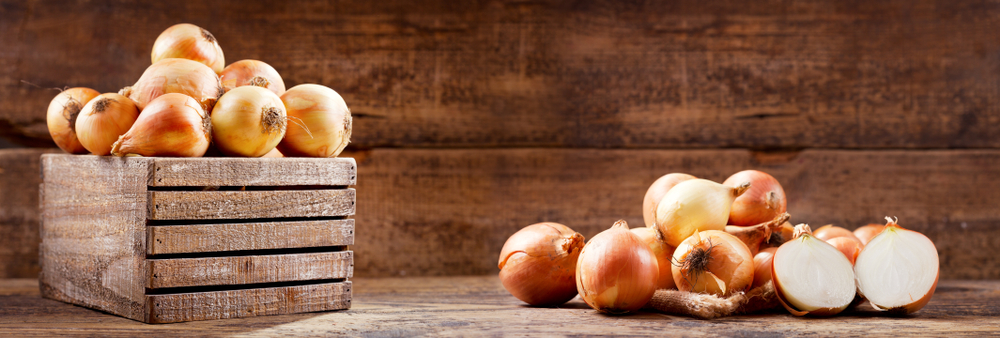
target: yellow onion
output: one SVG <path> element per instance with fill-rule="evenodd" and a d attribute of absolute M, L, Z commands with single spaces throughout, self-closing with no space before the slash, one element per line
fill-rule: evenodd
<path fill-rule="evenodd" d="M 116 156 L 136 155 L 147 156 L 190 157 L 199 157 L 204 155 L 208 148 L 211 140 L 211 121 L 208 115 L 194 99 L 185 95 L 176 93 L 163 94 L 151 102 L 142 112 L 129 131 L 118 139 L 112 146 L 112 154 Z"/>
<path fill-rule="evenodd" d="M 241 60 L 228 65 L 220 74 L 220 79 L 225 92 L 240 86 L 256 86 L 265 88 L 280 96 L 284 93 L 286 89 L 283 80 L 277 71 L 272 67 L 266 63 L 256 60 Z"/>
<path fill-rule="evenodd" d="M 853 231 L 853 233 L 858 240 L 865 246 L 872 238 L 878 234 L 884 229 L 884 225 L 878 224 L 869 224 L 858 228 Z"/>
<path fill-rule="evenodd" d="M 325 86 L 313 84 L 304 84 L 293 87 L 280 96 L 286 107 L 289 123 L 285 137 L 279 144 L 278 148 L 286 157 L 335 157 L 341 153 L 350 141 L 352 129 L 352 118 L 349 110 L 342 97 L 333 90 Z"/>
<path fill-rule="evenodd" d="M 139 116 L 139 111 L 132 100 L 115 93 L 106 93 L 96 97 L 86 104 L 81 111 L 76 123 L 77 134 L 80 142 L 87 150 L 96 155 L 109 155 L 113 144 L 119 137 L 128 131 Z"/>
<path fill-rule="evenodd" d="M 648 227 L 655 223 L 656 211 L 656 207 L 666 193 L 677 184 L 684 181 L 697 178 L 691 175 L 680 173 L 671 173 L 658 178 L 648 189 L 643 200 L 643 211 L 644 225 Z"/>
<path fill-rule="evenodd" d="M 222 50 L 214 36 L 206 30 L 195 25 L 186 23 L 180 23 L 172 26 L 163 31 L 154 42 L 151 61 L 154 64 L 164 59 L 173 58 L 180 58 L 192 60 L 206 65 L 216 73 L 222 72 L 225 62 Z"/>
<path fill-rule="evenodd" d="M 186 95 L 192 98 L 201 105 L 203 110 L 210 112 L 217 100 L 224 92 L 218 77 L 214 71 L 203 64 L 188 59 L 172 58 L 158 61 L 146 69 L 138 81 L 134 85 L 120 89 L 119 94 L 128 97 L 134 101 L 140 111 L 144 110 L 147 104 L 161 95 L 168 93 L 178 93 Z"/>
<path fill-rule="evenodd" d="M 675 289 L 676 287 L 671 271 L 671 260 L 675 248 L 670 246 L 663 242 L 657 237 L 657 233 L 652 228 L 644 227 L 639 228 L 634 228 L 630 229 L 637 237 L 651 249 L 658 262 L 659 274 L 657 281 L 657 289 Z"/>
<path fill-rule="evenodd" d="M 829 224 L 821 227 L 813 231 L 813 235 L 817 238 L 824 241 L 839 237 L 846 237 L 858 241 L 860 244 L 860 240 L 855 236 L 853 232 L 842 227 L 831 225 L 833 224 Z"/>
<path fill-rule="evenodd" d="M 777 249 L 777 247 L 771 247 L 760 250 L 753 258 L 754 264 L 754 271 L 753 282 L 751 288 L 752 289 L 762 286 L 772 281 L 771 277 L 773 256 Z"/>
<path fill-rule="evenodd" d="M 81 87 L 76 87 L 65 90 L 59 93 L 50 103 L 48 107 L 46 117 L 48 130 L 54 141 L 58 147 L 67 152 L 77 154 L 87 152 L 86 148 L 79 142 L 77 134 L 75 130 L 76 126 L 76 121 L 82 108 L 92 99 L 101 94 L 93 89 Z"/>
<path fill-rule="evenodd" d="M 750 226 L 769 221 L 786 211 L 787 200 L 783 189 L 776 179 L 767 173 L 755 170 L 745 170 L 732 175 L 723 182 L 723 185 L 736 186 L 745 182 L 751 182 L 751 188 L 736 199 L 733 203 L 729 216 L 728 224 L 739 226 Z"/>
<path fill-rule="evenodd" d="M 739 238 L 722 231 L 708 230 L 696 233 L 684 241 L 676 248 L 673 257 L 672 275 L 679 290 L 711 294 L 722 297 L 726 297 L 738 292 L 748 291 L 753 282 L 754 263 L 753 256 L 745 244 Z"/>
<path fill-rule="evenodd" d="M 275 147 L 285 134 L 286 126 L 286 117 L 285 108 L 279 97 L 269 90 L 254 86 L 244 86 L 235 88 L 222 96 L 217 103 L 211 115 L 214 145 L 224 154 L 233 156 L 258 157 L 265 155 Z"/>
<path fill-rule="evenodd" d="M 558 223 L 544 222 L 527 226 L 510 237 L 502 248 L 498 266 L 500 270 L 499 277 L 505 289 L 517 298 L 533 306 L 553 306 L 563 304 L 577 295 L 575 276 L 577 260 L 584 245 L 584 237 L 566 226 Z"/>
<path fill-rule="evenodd" d="M 927 304 L 935 292 L 939 276 L 939 258 L 934 243 L 921 233 L 901 228 L 894 220 L 887 217 L 888 222 L 883 231 L 871 239 L 858 256 L 854 267 L 858 292 L 877 310 L 900 314 L 907 314 L 917 311 Z"/>
<path fill-rule="evenodd" d="M 751 187 L 748 181 L 735 188 L 703 179 L 691 179 L 679 183 L 667 192 L 657 206 L 656 221 L 653 226 L 668 245 L 676 247 L 683 241 L 697 232 L 708 230 L 725 230 L 733 201 Z"/>
<path fill-rule="evenodd" d="M 833 246 L 846 256 L 852 265 L 855 264 L 857 257 L 863 249 L 864 245 L 856 239 L 848 237 L 835 237 L 825 241 Z"/>
<path fill-rule="evenodd" d="M 641 241 L 636 235 L 629 231 L 628 226 L 624 220 L 619 220 L 611 228 L 600 233 L 591 239 L 584 247 L 578 259 L 576 274 L 576 285 L 581 298 L 590 306 L 601 313 L 620 314 L 635 311 L 643 307 L 652 297 L 656 290 L 659 273 L 657 260 L 650 248 Z"/>
<path fill-rule="evenodd" d="M 806 315 L 825 316 L 839 313 L 848 307 L 855 299 L 854 269 L 844 254 L 829 244 L 812 235 L 808 225 L 802 224 L 795 227 L 795 238 L 781 245 L 774 254 L 772 265 L 772 277 L 776 293 L 783 306 L 792 314 L 798 316 Z"/>

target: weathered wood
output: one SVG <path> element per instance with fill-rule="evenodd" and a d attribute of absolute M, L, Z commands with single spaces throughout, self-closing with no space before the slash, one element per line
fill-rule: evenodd
<path fill-rule="evenodd" d="M 148 186 L 302 186 L 346 186 L 356 184 L 356 164 L 353 158 L 326 159 L 322 158 L 173 158 L 156 158 L 152 164 L 154 168 Z"/>
<path fill-rule="evenodd" d="M 232 318 L 337 310 L 350 308 L 352 295 L 351 291 L 352 281 L 343 282 L 281 287 L 211 292 L 156 295 L 147 296 L 150 309 L 148 323 L 169 323 L 204 320 Z M 193 308 L 191 304 L 204 304 Z"/>
<path fill-rule="evenodd" d="M 320 190 L 239 191 L 148 191 L 149 207 L 148 219 L 153 220 L 239 219 L 305 217 L 332 217 L 353 215 L 355 210 L 355 189 L 326 189 Z"/>
<path fill-rule="evenodd" d="M 45 153 L 59 152 L 59 149 L 0 149 L 0 278 L 35 278 L 40 270 L 38 263 L 38 252 L 39 234 L 38 230 L 39 214 L 39 191 L 38 186 L 41 182 L 40 173 L 40 156 Z"/>
<path fill-rule="evenodd" d="M 147 289 L 195 286 L 255 284 L 294 281 L 350 278 L 353 271 L 353 256 L 351 251 L 314 253 L 259 255 L 219 257 L 159 259 L 148 259 L 149 271 Z"/>
<path fill-rule="evenodd" d="M 147 254 L 152 255 L 185 253 L 262 250 L 271 249 L 320 247 L 354 245 L 354 219 L 339 220 L 245 223 L 151 226 L 147 226 Z"/>

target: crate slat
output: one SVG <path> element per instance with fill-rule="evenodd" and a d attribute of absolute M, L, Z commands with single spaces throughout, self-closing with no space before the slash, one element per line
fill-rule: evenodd
<path fill-rule="evenodd" d="M 346 186 L 356 184 L 356 161 L 352 158 L 156 158 L 153 162 L 153 166 L 148 185 L 157 187 L 182 186 L 307 186 L 313 185 L 332 186 Z"/>
<path fill-rule="evenodd" d="M 191 293 L 152 295 L 147 295 L 148 313 L 145 321 L 149 323 L 169 323 L 189 321 L 260 316 L 347 309 L 351 306 L 352 285 L 350 281 L 282 287 Z"/>
<path fill-rule="evenodd" d="M 147 226 L 147 254 L 152 255 L 188 253 L 259 250 L 290 248 L 301 248 L 354 245 L 354 219 L 338 220 L 246 223 L 209 224 L 154 226 Z"/>
<path fill-rule="evenodd" d="M 355 211 L 355 189 L 328 189 L 326 190 L 288 190 L 266 191 L 149 191 L 149 210 L 148 219 L 153 220 L 240 219 L 310 217 L 332 217 L 353 215 Z"/>
<path fill-rule="evenodd" d="M 152 289 L 197 286 L 254 284 L 281 282 L 350 278 L 353 272 L 353 253 L 349 251 L 335 252 L 217 257 L 160 259 L 149 259 L 149 276 L 147 287 Z"/>

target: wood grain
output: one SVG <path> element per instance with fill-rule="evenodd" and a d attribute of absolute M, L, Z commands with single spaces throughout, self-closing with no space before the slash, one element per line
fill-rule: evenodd
<path fill-rule="evenodd" d="M 154 295 L 147 296 L 150 307 L 147 323 L 168 323 L 203 320 L 234 318 L 347 309 L 351 307 L 352 281 L 283 287 L 197 293 Z M 193 308 L 191 304 L 204 304 Z"/>
<path fill-rule="evenodd" d="M 355 210 L 355 189 L 325 189 L 321 190 L 241 191 L 148 191 L 149 208 L 148 219 L 153 220 L 241 219 L 283 218 L 294 217 L 332 217 L 353 215 Z"/>
<path fill-rule="evenodd" d="M 303 248 L 354 245 L 354 219 L 345 220 L 334 220 L 278 222 L 212 224 L 153 226 L 147 226 L 147 255 L 187 253 L 241 251 L 289 248 Z"/>
<path fill-rule="evenodd" d="M 196 286 L 258 284 L 280 282 L 348 278 L 352 276 L 353 268 L 353 253 L 351 251 L 314 253 L 258 255 L 219 257 L 161 259 L 147 259 L 149 267 L 148 281 L 146 287 L 151 289 Z"/>
<path fill-rule="evenodd" d="M 351 158 L 338 158 L 332 159 L 318 158 L 194 158 L 156 158 L 152 164 L 154 168 L 148 186 L 166 187 L 171 186 L 345 186 L 356 184 L 356 162 Z"/>
<path fill-rule="evenodd" d="M 39 236 L 38 225 L 40 213 L 39 209 L 40 159 L 41 154 L 59 151 L 54 149 L 0 149 L 0 278 L 35 278 L 40 270 L 38 263 L 38 250 Z"/>

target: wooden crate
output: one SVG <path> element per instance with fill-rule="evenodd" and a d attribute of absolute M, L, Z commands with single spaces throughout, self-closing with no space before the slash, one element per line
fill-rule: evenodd
<path fill-rule="evenodd" d="M 353 263 L 354 220 L 346 218 L 355 212 L 355 199 L 356 163 L 352 158 L 125 158 L 56 154 L 42 155 L 40 274 L 39 279 L 42 296 L 91 308 L 149 323 L 162 323 L 347 309 L 351 305 Z"/>

